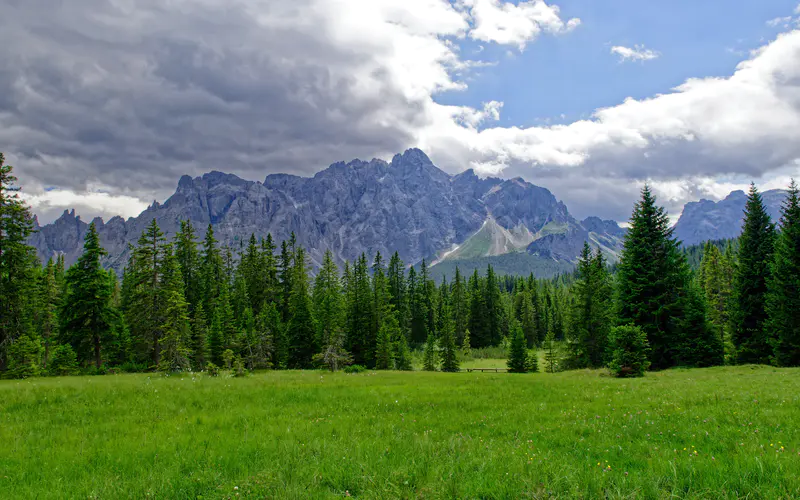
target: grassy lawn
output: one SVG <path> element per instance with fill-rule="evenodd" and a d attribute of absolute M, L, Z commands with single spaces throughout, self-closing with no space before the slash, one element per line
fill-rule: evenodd
<path fill-rule="evenodd" d="M 352 375 L 317 372 L 269 372 L 243 378 L 171 377 L 127 375 L 0 381 L 0 498 L 225 498 L 230 497 L 267 498 L 511 498 L 800 498 L 800 370 L 757 367 L 699 369 L 650 373 L 642 380 L 619 380 L 591 371 L 554 374 L 430 373 L 370 372 Z"/>

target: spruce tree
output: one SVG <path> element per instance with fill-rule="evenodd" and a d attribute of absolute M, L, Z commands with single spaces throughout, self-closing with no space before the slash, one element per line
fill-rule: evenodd
<path fill-rule="evenodd" d="M 698 274 L 698 278 L 706 304 L 706 309 L 709 326 L 718 338 L 723 348 L 723 356 L 725 356 L 725 346 L 729 341 L 729 315 L 732 275 L 732 268 L 726 257 L 715 244 L 707 242 L 704 247 L 703 255 Z"/>
<path fill-rule="evenodd" d="M 8 356 L 9 362 L 8 377 L 20 379 L 38 376 L 40 372 L 41 358 L 43 349 L 39 337 L 35 335 L 26 333 L 15 340 L 8 348 Z"/>
<path fill-rule="evenodd" d="M 471 342 L 473 347 L 480 348 L 486 347 L 490 345 L 490 334 L 488 324 L 488 316 L 485 298 L 485 289 L 483 280 L 480 278 L 477 270 L 475 270 L 468 283 L 470 303 L 470 310 L 468 328 L 471 334 Z"/>
<path fill-rule="evenodd" d="M 750 189 L 746 206 L 742 234 L 739 241 L 738 263 L 734 279 L 733 294 L 733 305 L 731 315 L 731 337 L 736 350 L 736 359 L 738 363 L 769 363 L 773 353 L 772 343 L 766 327 L 767 313 L 766 306 L 767 284 L 770 279 L 770 267 L 773 257 L 775 230 L 759 192 L 753 183 Z"/>
<path fill-rule="evenodd" d="M 331 251 L 327 250 L 324 255 L 323 262 L 315 279 L 313 292 L 314 314 L 317 326 L 317 341 L 318 345 L 325 347 L 330 345 L 329 339 L 334 333 L 343 331 L 345 319 L 344 308 L 345 308 L 339 271 L 336 265 Z"/>
<path fill-rule="evenodd" d="M 255 327 L 256 339 L 251 361 L 251 369 L 279 367 L 276 357 L 276 344 L 281 332 L 280 315 L 274 303 L 265 303 L 256 319 Z"/>
<path fill-rule="evenodd" d="M 406 335 L 398 325 L 396 336 L 393 341 L 393 351 L 394 365 L 396 370 L 405 371 L 410 371 L 413 369 L 411 355 Z M 387 322 L 397 322 L 397 316 L 394 316 L 394 319 L 387 318 Z M 393 324 L 390 323 L 387 328 L 392 328 Z"/>
<path fill-rule="evenodd" d="M 176 235 L 174 241 L 174 251 L 184 283 L 184 294 L 191 313 L 195 311 L 201 300 L 202 288 L 200 266 L 200 256 L 197 243 L 195 229 L 190 220 L 181 221 L 180 229 Z"/>
<path fill-rule="evenodd" d="M 782 215 L 780 223 L 780 232 L 776 240 L 766 300 L 766 307 L 768 315 L 766 326 L 769 336 L 773 341 L 773 350 L 772 361 L 779 366 L 800 366 L 800 202 L 797 185 L 792 179 L 787 197 L 782 207 Z"/>
<path fill-rule="evenodd" d="M 220 287 L 223 282 L 222 258 L 217 244 L 212 225 L 208 224 L 201 252 L 200 273 L 201 295 L 204 309 L 208 313 L 217 309 L 218 303 L 217 303 L 220 292 Z"/>
<path fill-rule="evenodd" d="M 17 180 L 13 173 L 13 167 L 4 163 L 5 157 L 0 152 L 0 374 L 8 368 L 7 349 L 16 339 L 25 334 L 32 333 L 30 319 L 33 313 L 30 309 L 31 298 L 35 293 L 34 279 L 35 268 L 39 265 L 33 248 L 26 243 L 33 229 L 33 218 L 28 207 L 19 196 L 19 188 L 15 184 Z"/>
<path fill-rule="evenodd" d="M 555 329 L 550 329 L 545 338 L 543 345 L 545 353 L 544 355 L 545 367 L 545 371 L 549 373 L 555 373 L 561 370 L 561 365 L 562 361 L 559 347 L 555 339 Z"/>
<path fill-rule="evenodd" d="M 47 369 L 53 345 L 55 342 L 58 332 L 58 310 L 61 303 L 61 297 L 55 274 L 55 266 L 51 258 L 43 271 L 40 279 L 39 290 L 39 298 L 38 302 L 41 309 L 41 316 L 39 328 L 41 338 L 44 350 L 43 355 L 43 369 Z"/>
<path fill-rule="evenodd" d="M 302 247 L 296 249 L 296 253 L 293 259 L 294 267 L 291 279 L 292 286 L 289 304 L 289 320 L 287 330 L 290 348 L 289 353 L 289 367 L 297 369 L 312 368 L 312 357 L 319 351 L 315 340 L 316 332 L 312 314 L 312 307 L 308 291 L 308 277 L 304 251 Z"/>
<path fill-rule="evenodd" d="M 440 314 L 441 318 L 441 325 L 439 331 L 441 355 L 441 370 L 444 372 L 459 372 L 459 363 L 456 344 L 454 323 L 448 301 L 444 298 L 442 301 L 442 305 Z"/>
<path fill-rule="evenodd" d="M 191 367 L 191 329 L 189 319 L 188 304 L 184 296 L 184 283 L 179 264 L 170 247 L 165 250 L 163 269 L 163 284 L 161 288 L 161 299 L 163 303 L 163 322 L 160 328 L 162 335 L 159 339 L 160 357 L 158 368 L 162 372 L 183 371 L 189 371 Z"/>
<path fill-rule="evenodd" d="M 279 283 L 279 310 L 281 314 L 281 318 L 284 323 L 288 322 L 290 314 L 290 305 L 289 305 L 293 287 L 292 279 L 294 272 L 293 252 L 290 249 L 289 243 L 284 240 L 281 244 L 281 248 L 278 267 L 279 267 L 278 275 Z"/>
<path fill-rule="evenodd" d="M 685 256 L 679 250 L 679 243 L 673 238 L 668 216 L 664 209 L 656 204 L 656 200 L 649 187 L 644 186 L 640 200 L 635 205 L 618 267 L 617 286 L 617 320 L 620 325 L 632 324 L 638 326 L 644 331 L 650 346 L 650 359 L 653 370 L 674 367 L 679 361 L 676 356 L 677 351 L 688 351 L 696 338 L 704 338 L 707 329 L 702 324 L 684 321 L 691 275 Z M 698 327 L 699 331 L 684 331 L 688 324 Z M 680 345 L 686 341 L 691 345 Z"/>
<path fill-rule="evenodd" d="M 428 371 L 435 371 L 438 364 L 438 354 L 435 336 L 430 332 L 424 346 L 423 359 L 423 370 Z"/>
<path fill-rule="evenodd" d="M 472 354 L 470 335 L 469 329 L 466 329 L 465 332 L 461 347 L 462 349 L 462 353 L 465 358 L 471 358 Z"/>
<path fill-rule="evenodd" d="M 404 331 L 410 331 L 411 326 L 410 324 L 408 296 L 407 286 L 404 269 L 404 264 L 397 251 L 395 252 L 390 259 L 387 273 L 387 277 L 390 301 L 395 311 L 397 312 L 400 323 L 400 328 Z"/>
<path fill-rule="evenodd" d="M 632 325 L 625 325 L 612 328 L 610 334 L 610 346 L 612 353 L 609 368 L 618 377 L 642 377 L 650 364 L 648 356 L 649 346 L 645 332 L 642 328 Z"/>
<path fill-rule="evenodd" d="M 392 314 L 392 320 L 387 319 L 381 326 L 378 332 L 375 357 L 375 368 L 379 370 L 387 370 L 393 368 L 392 344 L 391 337 L 397 333 L 391 329 L 397 330 L 396 320 Z"/>
<path fill-rule="evenodd" d="M 273 303 L 277 301 L 279 293 L 279 285 L 277 263 L 274 253 L 276 248 L 271 235 L 268 233 L 266 238 L 261 240 L 260 256 L 261 258 L 261 266 L 263 273 L 265 302 Z"/>
<path fill-rule="evenodd" d="M 426 284 L 419 279 L 415 270 L 412 266 L 408 275 L 408 288 L 410 315 L 410 332 L 412 345 L 419 345 L 425 343 L 429 333 L 427 325 L 427 319 L 428 315 L 427 306 L 427 302 L 425 299 Z"/>
<path fill-rule="evenodd" d="M 208 335 L 208 345 L 209 361 L 218 367 L 222 366 L 223 361 L 222 356 L 225 349 L 223 337 L 224 337 L 220 308 L 219 305 L 214 311 Z"/>
<path fill-rule="evenodd" d="M 460 272 L 458 266 L 456 266 L 452 290 L 452 309 L 454 322 L 455 336 L 457 344 L 463 344 L 464 339 L 468 328 L 469 316 L 469 304 L 466 285 L 463 277 Z"/>
<path fill-rule="evenodd" d="M 83 253 L 75 264 L 68 270 L 66 278 L 67 292 L 60 315 L 61 323 L 61 339 L 72 346 L 81 362 L 93 360 L 97 369 L 102 365 L 102 345 L 112 339 L 112 326 L 116 320 L 117 312 L 111 306 L 112 289 L 108 276 L 101 266 L 101 258 L 107 253 L 100 245 L 99 237 L 93 221 L 85 237 Z"/>
<path fill-rule="evenodd" d="M 612 308 L 610 277 L 600 250 L 594 255 L 586 241 L 578 263 L 577 274 L 578 278 L 572 288 L 573 302 L 571 309 L 571 337 L 569 341 L 569 356 L 568 365 L 573 368 L 598 368 L 606 365 L 607 340 L 611 325 L 611 317 L 610 312 Z"/>
<path fill-rule="evenodd" d="M 529 362 L 525 336 L 519 321 L 513 318 L 510 328 L 510 339 L 507 364 L 509 373 L 526 373 L 528 370 Z"/>
<path fill-rule="evenodd" d="M 485 290 L 485 306 L 488 338 L 487 339 L 488 345 L 493 346 L 499 345 L 503 337 L 502 333 L 501 324 L 503 314 L 502 309 L 501 295 L 499 290 L 497 278 L 491 265 L 487 265 L 487 270 Z"/>
<path fill-rule="evenodd" d="M 127 282 L 124 286 L 128 291 L 125 303 L 125 315 L 139 361 L 149 360 L 153 367 L 158 368 L 160 361 L 160 339 L 163 333 L 161 327 L 164 322 L 164 304 L 162 292 L 162 277 L 166 245 L 164 236 L 154 218 L 142 233 L 134 250 L 124 277 Z"/>
<path fill-rule="evenodd" d="M 194 312 L 194 316 L 192 322 L 192 364 L 195 370 L 200 371 L 204 368 L 209 360 L 208 339 L 209 335 L 207 319 L 201 302 L 198 302 Z"/>

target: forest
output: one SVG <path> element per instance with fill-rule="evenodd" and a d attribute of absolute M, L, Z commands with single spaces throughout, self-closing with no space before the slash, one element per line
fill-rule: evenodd
<path fill-rule="evenodd" d="M 548 371 L 606 367 L 620 377 L 641 376 L 648 370 L 750 363 L 800 367 L 800 230 L 800 205 L 797 186 L 791 183 L 780 221 L 770 221 L 757 188 L 751 185 L 741 237 L 734 242 L 710 242 L 700 249 L 685 249 L 673 238 L 667 214 L 646 185 L 635 205 L 620 260 L 610 267 L 603 255 L 586 244 L 575 271 L 549 280 L 497 275 L 491 267 L 464 277 L 458 269 L 437 285 L 426 262 L 409 267 L 398 256 L 364 255 L 340 267 L 328 251 L 320 268 L 312 271 L 304 249 L 292 238 L 277 244 L 270 235 L 260 239 L 253 235 L 237 249 L 218 244 L 212 226 L 198 228 L 184 220 L 178 233 L 167 239 L 154 220 L 130 250 L 130 258 L 121 276 L 102 267 L 103 250 L 93 223 L 89 228 L 81 257 L 67 269 L 62 256 L 42 264 L 26 241 L 33 230 L 32 213 L 21 197 L 13 171 L 0 154 L 0 375 L 4 378 L 147 371 L 229 373 L 239 376 L 260 369 L 342 369 L 411 370 L 414 351 L 421 354 L 424 370 L 455 372 L 464 356 L 482 349 L 503 349 L 511 372 Z M 536 350 L 544 350 L 544 366 L 538 366 Z"/>

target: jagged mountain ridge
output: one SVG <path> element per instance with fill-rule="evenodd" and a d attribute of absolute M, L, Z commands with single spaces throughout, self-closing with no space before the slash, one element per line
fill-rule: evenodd
<path fill-rule="evenodd" d="M 212 223 L 218 240 L 237 249 L 254 233 L 258 238 L 270 233 L 277 242 L 287 239 L 294 231 L 300 244 L 307 248 L 313 266 L 319 264 L 325 251 L 330 248 L 339 261 L 355 259 L 363 252 L 371 256 L 378 251 L 387 256 L 397 250 L 407 264 L 416 264 L 424 258 L 432 260 L 467 242 L 489 221 L 506 231 L 523 235 L 516 246 L 505 250 L 526 252 L 543 258 L 567 262 L 575 260 L 585 240 L 603 248 L 612 258 L 619 249 L 624 231 L 614 222 L 591 218 L 578 222 L 549 191 L 519 179 L 480 178 L 471 170 L 452 176 L 437 168 L 421 150 L 411 149 L 387 162 L 381 160 L 338 162 L 308 178 L 285 174 L 270 174 L 261 182 L 244 180 L 234 175 L 214 171 L 195 178 L 183 175 L 174 194 L 162 204 L 155 202 L 138 216 L 125 220 L 116 216 L 107 222 L 95 218 L 102 244 L 110 252 L 105 265 L 120 271 L 128 258 L 128 244 L 134 244 L 154 217 L 168 238 L 175 235 L 182 219 L 192 220 L 201 238 L 207 224 Z M 80 253 L 88 225 L 73 211 L 66 211 L 56 222 L 38 228 L 31 240 L 43 261 L 62 252 L 68 263 L 74 262 Z"/>
<path fill-rule="evenodd" d="M 717 240 L 734 238 L 740 236 L 747 196 L 743 190 L 732 191 L 726 198 L 717 202 L 705 199 L 695 202 L 687 203 L 679 219 L 674 227 L 674 234 L 685 246 L 696 245 L 708 240 Z M 787 194 L 784 190 L 775 189 L 763 192 L 762 199 L 773 222 L 777 223 L 780 219 L 780 211 Z"/>

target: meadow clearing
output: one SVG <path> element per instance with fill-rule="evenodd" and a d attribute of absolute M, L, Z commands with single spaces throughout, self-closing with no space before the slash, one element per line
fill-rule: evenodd
<path fill-rule="evenodd" d="M 648 373 L 644 379 L 615 379 L 600 371 L 525 374 L 397 372 L 331 373 L 320 371 L 282 371 L 258 373 L 242 378 L 135 374 L 0 381 L 0 498 L 466 498 L 800 498 L 800 369 L 741 366 Z"/>

